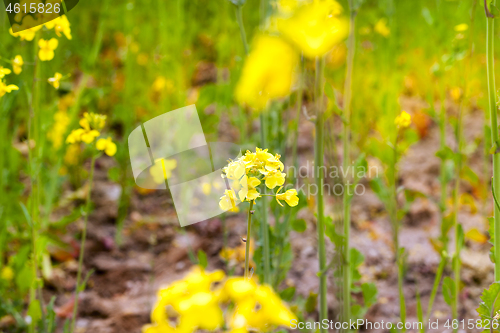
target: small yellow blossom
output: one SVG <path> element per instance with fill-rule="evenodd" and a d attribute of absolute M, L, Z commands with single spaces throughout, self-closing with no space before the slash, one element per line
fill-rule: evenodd
<path fill-rule="evenodd" d="M 60 85 L 60 80 L 61 80 L 63 76 L 59 73 L 57 72 L 53 75 L 55 76 L 48 79 L 48 83 L 52 85 L 55 89 L 59 89 Z"/>
<path fill-rule="evenodd" d="M 12 61 L 13 69 L 13 70 L 16 75 L 19 75 L 22 71 L 22 67 L 24 63 L 23 59 L 21 55 L 16 55 Z"/>
<path fill-rule="evenodd" d="M 235 205 L 238 203 L 238 199 L 236 197 L 234 190 L 230 189 L 232 190 L 225 190 L 225 194 L 220 198 L 219 204 L 220 208 L 224 211 L 236 212 L 239 211 L 238 207 Z"/>
<path fill-rule="evenodd" d="M 454 27 L 454 30 L 457 32 L 463 32 L 467 30 L 468 30 L 468 25 L 464 23 L 460 24 L 459 24 Z"/>
<path fill-rule="evenodd" d="M 0 79 L 0 97 L 4 96 L 7 93 L 9 93 L 15 90 L 19 90 L 18 86 L 11 84 L 12 85 L 7 85 L 2 81 Z"/>
<path fill-rule="evenodd" d="M 211 187 L 212 187 L 210 183 L 203 183 L 202 186 L 202 191 L 205 195 L 209 195 L 211 192 Z"/>
<path fill-rule="evenodd" d="M 103 128 L 105 124 L 106 117 L 107 116 L 90 112 L 92 113 L 85 112 L 83 116 L 79 122 L 81 128 L 73 130 L 67 138 L 65 143 L 74 143 L 83 142 L 89 144 L 93 142 L 100 134 L 99 130 Z"/>
<path fill-rule="evenodd" d="M 384 37 L 388 37 L 390 34 L 390 30 L 388 26 L 387 25 L 387 19 L 383 18 L 382 17 L 375 25 L 374 30 L 378 33 Z"/>
<path fill-rule="evenodd" d="M 69 118 L 65 111 L 60 110 L 54 114 L 54 124 L 51 130 L 47 132 L 47 136 L 53 144 L 54 148 L 58 149 L 62 144 L 63 140 L 63 136 L 66 132 L 67 127 L 69 124 Z"/>
<path fill-rule="evenodd" d="M 68 40 L 72 39 L 71 33 L 70 24 L 65 14 L 57 18 L 46 23 L 45 22 L 45 26 L 49 29 L 54 29 L 55 32 L 58 37 L 61 37 L 61 33 L 65 35 Z"/>
<path fill-rule="evenodd" d="M 164 183 L 167 179 L 171 177 L 173 171 L 177 166 L 177 160 L 173 159 L 167 159 L 159 158 L 155 160 L 155 164 L 149 169 L 150 175 L 152 176 L 155 183 L 160 184 Z"/>
<path fill-rule="evenodd" d="M 263 172 L 265 175 L 265 184 L 269 189 L 273 189 L 277 186 L 280 186 L 284 184 L 286 174 L 276 170 L 273 171 L 267 172 Z"/>
<path fill-rule="evenodd" d="M 97 140 L 96 145 L 96 149 L 103 151 L 109 156 L 113 156 L 116 154 L 117 148 L 116 144 L 112 141 L 111 137 L 109 137 L 106 139 L 100 138 L 102 139 Z"/>
<path fill-rule="evenodd" d="M 20 31 L 16 33 L 14 33 L 12 28 L 9 29 L 9 33 L 13 36 L 16 37 L 20 37 L 20 40 L 32 41 L 34 39 L 36 32 L 42 28 L 42 27 L 43 26 L 39 25 L 31 28 Z M 30 17 L 32 16 L 28 16 L 26 17 Z"/>
<path fill-rule="evenodd" d="M 298 205 L 299 199 L 297 195 L 297 191 L 294 189 L 287 190 L 287 191 L 283 193 L 279 193 L 282 187 L 280 187 L 277 192 L 276 197 L 277 202 L 282 206 L 284 205 L 280 202 L 280 200 L 284 200 L 289 206 L 293 207 Z"/>
<path fill-rule="evenodd" d="M 1 279 L 9 281 L 13 279 L 14 275 L 14 272 L 12 268 L 8 266 L 4 266 L 0 272 L 0 277 Z"/>
<path fill-rule="evenodd" d="M 53 59 L 54 57 L 54 50 L 57 48 L 58 44 L 58 40 L 54 38 L 52 38 L 49 40 L 40 39 L 38 44 L 40 48 L 39 52 L 38 53 L 39 59 L 42 61 L 48 61 Z"/>
<path fill-rule="evenodd" d="M 80 121 L 80 125 L 86 129 L 92 128 L 93 129 L 100 130 L 104 128 L 107 117 L 107 116 L 104 115 L 91 112 L 90 113 L 86 112 L 83 114 L 83 118 Z"/>
<path fill-rule="evenodd" d="M 398 128 L 404 128 L 408 127 L 411 123 L 411 116 L 406 111 L 402 111 L 401 114 L 396 117 L 395 122 Z"/>
<path fill-rule="evenodd" d="M 294 78 L 294 70 L 298 61 L 298 56 L 295 50 L 280 38 L 266 35 L 259 35 L 255 41 L 252 50 L 248 56 L 243 67 L 242 74 L 235 91 L 236 100 L 242 104 L 246 104 L 258 111 L 264 110 L 270 100 L 286 97 L 290 93 Z"/>
<path fill-rule="evenodd" d="M 11 73 L 11 70 L 3 67 L 1 65 L 0 67 L 0 79 Z"/>
<path fill-rule="evenodd" d="M 347 36 L 348 30 L 348 24 L 346 20 L 341 17 L 342 7 L 335 0 L 316 0 L 312 2 L 298 7 L 290 18 L 278 20 L 278 28 L 281 33 L 298 47 L 303 52 L 306 57 L 313 58 L 322 56 L 332 49 L 335 45 L 339 43 Z"/>

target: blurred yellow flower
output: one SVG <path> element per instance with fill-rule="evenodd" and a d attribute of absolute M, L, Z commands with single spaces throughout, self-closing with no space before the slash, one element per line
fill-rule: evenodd
<path fill-rule="evenodd" d="M 462 32 L 468 30 L 468 25 L 464 23 L 460 24 L 459 24 L 454 27 L 454 30 L 457 32 Z"/>
<path fill-rule="evenodd" d="M 66 15 L 62 15 L 57 18 L 46 23 L 45 22 L 45 26 L 49 29 L 54 29 L 55 32 L 58 37 L 61 37 L 61 33 L 65 35 L 68 40 L 71 40 L 72 38 L 71 34 L 70 23 L 67 18 Z"/>
<path fill-rule="evenodd" d="M 408 127 L 411 123 L 411 116 L 406 111 L 402 111 L 401 114 L 396 117 L 395 122 L 398 128 L 404 128 Z"/>
<path fill-rule="evenodd" d="M 100 130 L 104 128 L 107 117 L 106 115 L 99 114 L 91 112 L 90 113 L 86 112 L 83 114 L 83 118 L 80 121 L 80 125 L 84 128 L 88 130 L 91 128 L 93 129 Z"/>
<path fill-rule="evenodd" d="M 388 37 L 390 34 L 390 30 L 387 25 L 387 19 L 383 18 L 382 17 L 375 25 L 374 30 L 381 35 L 385 37 Z"/>
<path fill-rule="evenodd" d="M 49 84 L 51 84 L 55 89 L 59 89 L 60 85 L 60 81 L 63 76 L 59 73 L 57 71 L 54 75 L 54 77 L 52 77 L 47 80 Z"/>
<path fill-rule="evenodd" d="M 70 144 L 67 149 L 64 158 L 65 164 L 71 166 L 77 165 L 79 161 L 79 157 L 81 154 L 81 149 L 79 144 Z"/>
<path fill-rule="evenodd" d="M 285 193 L 279 193 L 282 187 L 280 187 L 277 192 L 276 197 L 277 202 L 282 206 L 284 205 L 280 202 L 280 200 L 284 200 L 289 206 L 293 207 L 298 205 L 299 199 L 297 195 L 297 191 L 294 189 L 287 190 Z"/>
<path fill-rule="evenodd" d="M 0 79 L 0 97 L 4 96 L 7 93 L 9 93 L 15 90 L 19 90 L 18 86 L 11 84 L 12 85 L 7 85 L 2 81 Z"/>
<path fill-rule="evenodd" d="M 14 33 L 12 28 L 9 29 L 9 33 L 13 36 L 16 37 L 20 37 L 21 42 L 22 41 L 24 40 L 31 41 L 34 39 L 35 35 L 36 32 L 42 28 L 42 26 L 40 25 L 31 28 Z M 27 16 L 30 17 L 32 16 Z"/>
<path fill-rule="evenodd" d="M 202 186 L 202 191 L 205 195 L 209 195 L 211 192 L 211 184 L 209 183 L 203 183 Z"/>
<path fill-rule="evenodd" d="M 12 61 L 13 69 L 13 70 L 16 75 L 19 75 L 22 71 L 22 67 L 24 63 L 23 59 L 21 55 L 16 55 Z"/>
<path fill-rule="evenodd" d="M 246 104 L 258 111 L 264 110 L 270 100 L 286 97 L 290 92 L 294 77 L 294 70 L 298 61 L 298 56 L 294 49 L 280 38 L 266 35 L 259 35 L 255 41 L 253 47 L 244 64 L 241 77 L 236 87 L 235 96 L 238 102 L 242 104 Z"/>
<path fill-rule="evenodd" d="M 11 70 L 3 67 L 1 65 L 0 67 L 0 79 L 11 73 Z"/>
<path fill-rule="evenodd" d="M 54 124 L 51 130 L 47 132 L 47 136 L 53 144 L 54 148 L 58 149 L 62 144 L 63 140 L 63 136 L 66 132 L 67 127 L 69 124 L 69 118 L 65 111 L 60 110 L 54 114 Z"/>
<path fill-rule="evenodd" d="M 12 268 L 8 266 L 4 266 L 1 271 L 0 273 L 0 277 L 1 279 L 9 281 L 13 279 L 14 275 L 14 272 Z"/>
<path fill-rule="evenodd" d="M 116 154 L 117 148 L 116 144 L 112 141 L 111 136 L 106 139 L 102 138 L 96 141 L 96 149 L 103 151 L 109 156 L 113 156 Z"/>
<path fill-rule="evenodd" d="M 54 50 L 57 48 L 58 44 L 58 40 L 54 38 L 52 38 L 49 40 L 40 39 L 38 44 L 40 48 L 39 52 L 38 53 L 39 59 L 42 61 L 48 61 L 53 59 L 54 57 Z"/>
<path fill-rule="evenodd" d="M 317 0 L 298 7 L 290 18 L 278 20 L 278 29 L 285 37 L 296 45 L 303 52 L 306 57 L 312 58 L 321 57 L 329 51 L 346 37 L 348 32 L 348 24 L 346 20 L 340 16 L 342 12 L 342 8 L 335 0 Z"/>
<path fill-rule="evenodd" d="M 172 176 L 172 172 L 177 166 L 177 160 L 173 159 L 167 159 L 159 158 L 155 160 L 155 164 L 149 169 L 150 174 L 155 182 L 155 183 L 160 184 L 164 183 L 166 179 Z"/>
<path fill-rule="evenodd" d="M 234 190 L 230 189 L 232 190 L 225 190 L 225 194 L 220 198 L 219 206 L 223 211 L 238 212 L 239 210 L 237 206 L 236 207 L 236 203 L 238 203 Z"/>

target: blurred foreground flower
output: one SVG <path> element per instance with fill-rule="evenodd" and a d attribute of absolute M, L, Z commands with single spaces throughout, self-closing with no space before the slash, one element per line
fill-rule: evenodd
<path fill-rule="evenodd" d="M 0 67 L 0 79 L 1 79 L 7 75 L 11 73 L 11 70 L 3 67 L 1 65 Z"/>
<path fill-rule="evenodd" d="M 390 30 L 387 25 L 387 19 L 383 18 L 376 23 L 376 24 L 374 28 L 375 31 L 381 35 L 385 37 L 388 37 L 390 34 Z"/>
<path fill-rule="evenodd" d="M 346 37 L 348 32 L 348 22 L 341 16 L 342 12 L 342 7 L 335 0 L 316 0 L 310 3 L 297 7 L 294 13 L 290 18 L 278 20 L 278 29 L 285 37 L 296 45 L 303 52 L 306 57 L 313 58 L 323 56 Z"/>
<path fill-rule="evenodd" d="M 49 40 L 40 39 L 38 44 L 40 48 L 39 52 L 38 53 L 39 59 L 42 61 L 48 61 L 53 59 L 54 57 L 54 50 L 57 48 L 58 44 L 58 40 L 54 38 L 52 38 Z"/>
<path fill-rule="evenodd" d="M 7 93 L 9 93 L 15 90 L 19 90 L 18 86 L 11 84 L 12 85 L 7 85 L 2 81 L 0 79 L 0 97 L 4 96 Z"/>
<path fill-rule="evenodd" d="M 96 144 L 96 148 L 101 151 L 103 151 L 109 156 L 114 156 L 117 150 L 117 148 L 116 144 L 112 141 L 111 136 L 106 139 L 102 138 L 97 141 Z"/>
<path fill-rule="evenodd" d="M 21 55 L 16 55 L 12 61 L 13 69 L 13 70 L 16 75 L 19 75 L 22 71 L 22 67 L 24 63 L 23 59 Z"/>
<path fill-rule="evenodd" d="M 294 49 L 280 38 L 267 35 L 259 35 L 255 41 L 252 50 L 246 60 L 243 68 L 241 77 L 237 85 L 235 93 L 237 101 L 242 104 L 246 104 L 258 111 L 264 110 L 270 100 L 286 97 L 290 92 L 294 77 L 294 71 L 295 67 L 298 62 L 298 56 Z"/>
<path fill-rule="evenodd" d="M 411 123 L 411 116 L 406 111 L 402 111 L 401 114 L 396 117 L 395 122 L 398 128 L 404 128 L 408 127 Z"/>
<path fill-rule="evenodd" d="M 63 77 L 61 73 L 56 72 L 54 75 L 54 77 L 52 77 L 47 80 L 49 84 L 51 84 L 55 89 L 59 89 L 60 85 L 60 81 Z"/>
<path fill-rule="evenodd" d="M 206 273 L 201 267 L 195 267 L 183 280 L 176 281 L 169 286 L 159 290 L 158 299 L 151 313 L 151 319 L 152 323 L 143 327 L 142 333 L 154 333 L 177 332 L 190 333 L 198 329 L 212 331 L 224 326 L 224 316 L 226 320 L 226 326 L 230 332 L 241 332 L 256 331 L 263 332 L 268 331 L 279 325 L 287 326 L 296 317 L 269 286 L 258 285 L 255 281 L 238 277 L 226 279 L 223 271 L 216 271 L 212 273 Z M 224 314 L 225 304 L 231 304 L 226 312 L 226 317 Z"/>

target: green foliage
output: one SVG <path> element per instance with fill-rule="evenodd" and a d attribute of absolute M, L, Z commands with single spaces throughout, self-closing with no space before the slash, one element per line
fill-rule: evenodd
<path fill-rule="evenodd" d="M 476 309 L 483 323 L 483 327 L 490 327 L 492 332 L 499 332 L 498 321 L 497 319 L 496 322 L 497 324 L 495 328 L 494 322 L 496 314 L 500 311 L 500 282 L 496 282 L 492 284 L 487 289 L 483 290 L 481 297 L 482 301 L 477 309 Z"/>

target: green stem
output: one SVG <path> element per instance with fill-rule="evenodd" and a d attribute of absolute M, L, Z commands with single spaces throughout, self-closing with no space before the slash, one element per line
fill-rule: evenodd
<path fill-rule="evenodd" d="M 500 193 L 500 155 L 497 151 L 498 139 L 497 109 L 496 102 L 496 93 L 494 73 L 494 19 L 490 17 L 487 17 L 487 75 L 489 103 L 489 108 L 491 127 L 491 138 L 492 144 L 495 148 L 495 151 L 493 155 L 493 187 L 496 193 Z M 500 258 L 500 211 L 495 204 L 494 215 L 494 245 L 496 262 L 494 270 L 495 274 L 495 281 L 500 281 L 500 264 L 498 264 L 498 258 Z M 492 4 L 495 5 L 496 0 L 492 0 Z"/>
<path fill-rule="evenodd" d="M 261 215 L 262 219 L 260 224 L 261 228 L 261 232 L 263 239 L 263 258 L 264 270 L 263 279 L 264 283 L 269 284 L 271 283 L 270 262 L 270 251 L 269 234 L 269 230 L 267 216 L 267 202 L 266 198 L 262 198 L 261 212 L 263 213 Z M 260 124 L 261 122 L 260 131 L 262 148 L 267 147 L 266 132 L 267 125 L 265 113 L 261 111 L 260 118 Z"/>
<path fill-rule="evenodd" d="M 88 219 L 90 213 L 91 195 L 95 164 L 96 157 L 95 154 L 92 158 L 89 179 L 89 186 L 86 199 L 86 206 L 85 213 L 84 224 L 81 236 L 80 249 L 79 259 L 78 264 L 77 279 L 76 284 L 74 304 L 71 329 L 71 332 L 75 332 L 76 319 L 78 311 L 79 296 L 82 270 L 83 270 L 83 262 L 84 254 L 87 229 Z"/>
<path fill-rule="evenodd" d="M 397 147 L 399 139 L 399 128 L 398 131 L 393 149 L 393 163 L 391 179 L 392 185 L 393 190 L 392 191 L 391 218 L 393 226 L 394 234 L 394 244 L 396 253 L 395 256 L 398 272 L 398 288 L 400 308 L 400 316 L 403 327 L 406 320 L 406 307 L 403 287 L 404 273 L 404 264 L 403 260 L 402 253 L 399 242 L 399 222 L 397 216 L 398 207 L 397 198 L 397 170 L 398 156 Z M 405 330 L 403 328 L 403 333 Z"/>
<path fill-rule="evenodd" d="M 246 54 L 250 53 L 249 52 L 249 48 L 248 44 L 245 30 L 243 22 L 242 11 L 243 6 L 242 5 L 238 5 L 237 7 L 236 5 L 236 17 L 240 32 L 241 39 L 244 47 L 245 53 Z"/>
<path fill-rule="evenodd" d="M 447 260 L 445 255 L 444 254 L 441 256 L 441 260 L 437 270 L 430 297 L 427 310 L 426 319 L 430 319 L 432 309 L 436 294 L 437 294 L 438 287 L 439 287 L 443 271 L 446 265 Z"/>
<path fill-rule="evenodd" d="M 254 201 L 250 201 L 248 212 L 247 229 L 246 243 L 245 254 L 245 268 L 244 277 L 248 279 L 249 273 L 250 251 L 251 233 L 251 224 L 253 212 L 252 208 L 253 210 Z"/>
<path fill-rule="evenodd" d="M 317 187 L 317 222 L 319 270 L 324 272 L 326 265 L 325 229 L 324 214 L 324 200 L 323 195 L 324 185 L 323 187 L 324 180 L 321 171 L 324 164 L 324 128 L 323 93 L 324 59 L 316 58 L 315 96 L 316 102 L 315 143 L 315 149 L 314 153 L 315 163 L 315 170 L 314 174 Z M 327 274 L 321 274 L 320 278 L 319 291 L 320 303 L 319 314 L 320 322 L 328 318 L 327 295 Z M 328 331 L 321 326 L 321 332 L 325 333 Z"/>
<path fill-rule="evenodd" d="M 345 120 L 343 128 L 343 172 L 347 172 L 351 163 L 350 155 L 351 135 L 351 110 L 352 88 L 353 65 L 355 50 L 355 24 L 356 12 L 354 11 L 352 1 L 348 1 L 351 10 L 350 19 L 350 30 L 347 42 L 348 51 L 347 58 L 347 62 L 346 77 L 344 89 L 344 99 L 343 116 Z M 343 310 L 342 314 L 344 322 L 349 322 L 351 315 L 351 289 L 350 248 L 350 209 L 351 195 L 347 184 L 347 179 L 344 179 L 343 208 L 344 232 L 344 251 L 343 255 L 344 259 L 343 264 Z"/>
<path fill-rule="evenodd" d="M 305 64 L 303 56 L 301 58 L 300 65 L 298 82 L 297 97 L 297 104 L 296 117 L 294 125 L 294 132 L 292 152 L 292 165 L 295 169 L 294 175 L 295 177 L 298 169 L 298 158 L 297 154 L 298 148 L 299 126 L 300 120 L 300 114 L 302 109 L 303 95 L 303 86 L 302 79 L 304 75 L 304 64 Z M 296 179 L 293 179 L 294 184 Z"/>

